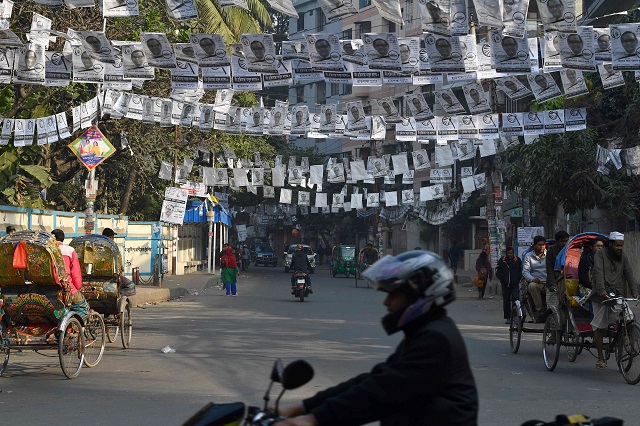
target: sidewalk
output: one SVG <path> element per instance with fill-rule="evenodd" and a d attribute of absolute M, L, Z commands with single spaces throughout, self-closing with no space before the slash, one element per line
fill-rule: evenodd
<path fill-rule="evenodd" d="M 153 304 L 162 302 L 177 298 L 218 285 L 219 285 L 220 274 L 215 275 L 211 275 L 204 271 L 200 271 L 185 275 L 170 275 L 163 278 L 162 287 L 137 285 L 136 290 L 136 295 L 128 297 L 135 308 L 147 304 Z"/>

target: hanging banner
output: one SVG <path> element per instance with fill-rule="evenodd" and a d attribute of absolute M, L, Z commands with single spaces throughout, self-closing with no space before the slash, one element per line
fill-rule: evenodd
<path fill-rule="evenodd" d="M 101 132 L 97 126 L 92 126 L 80 136 L 68 145 L 68 146 L 86 168 L 91 171 L 110 156 L 115 153 L 116 149 L 110 142 Z"/>

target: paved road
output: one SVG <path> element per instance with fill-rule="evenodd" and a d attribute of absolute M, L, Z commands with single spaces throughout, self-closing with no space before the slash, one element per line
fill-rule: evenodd
<path fill-rule="evenodd" d="M 104 360 L 94 369 L 83 369 L 78 380 L 65 380 L 53 351 L 50 359 L 33 353 L 12 354 L 7 377 L 0 378 L 0 423 L 10 425 L 115 424 L 138 425 L 178 425 L 209 401 L 228 402 L 239 400 L 259 405 L 268 383 L 268 374 L 275 358 L 280 357 L 287 362 L 303 357 L 315 367 L 316 375 L 308 385 L 284 395 L 283 402 L 291 402 L 367 369 L 390 354 L 401 336 L 386 336 L 380 326 L 383 294 L 356 286 L 353 279 L 331 278 L 325 269 L 313 275 L 315 292 L 304 304 L 295 300 L 288 292 L 288 276 L 279 268 L 253 268 L 238 281 L 239 297 L 226 297 L 207 276 L 167 277 L 164 285 L 191 288 L 191 294 L 178 300 L 134 310 L 134 339 L 131 349 L 124 351 L 115 344 L 108 344 Z M 617 415 L 633 423 L 637 417 L 637 387 L 627 385 L 613 366 L 603 371 L 594 369 L 595 359 L 583 353 L 575 364 L 568 363 L 563 355 L 555 373 L 544 370 L 541 354 L 540 335 L 526 335 L 519 354 L 510 354 L 507 330 L 501 319 L 501 302 L 496 298 L 480 301 L 475 298 L 475 289 L 459 287 L 459 299 L 448 309 L 464 333 L 481 398 L 480 425 L 511 426 L 532 418 L 551 420 L 556 413 L 583 413 L 595 416 Z M 164 354 L 161 349 L 168 345 L 176 352 Z"/>

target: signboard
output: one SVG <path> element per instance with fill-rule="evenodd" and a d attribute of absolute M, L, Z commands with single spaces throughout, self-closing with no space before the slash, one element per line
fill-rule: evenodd
<path fill-rule="evenodd" d="M 532 244 L 534 237 L 539 235 L 544 236 L 544 227 L 519 227 L 517 230 L 517 240 L 519 245 Z"/>
<path fill-rule="evenodd" d="M 97 126 L 91 126 L 80 136 L 68 145 L 68 146 L 86 168 L 91 171 L 110 156 L 115 153 L 116 149 L 110 142 L 101 132 Z"/>

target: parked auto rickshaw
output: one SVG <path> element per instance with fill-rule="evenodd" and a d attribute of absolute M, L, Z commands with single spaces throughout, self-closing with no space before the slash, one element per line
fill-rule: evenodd
<path fill-rule="evenodd" d="M 331 272 L 332 276 L 334 277 L 339 274 L 344 274 L 347 278 L 351 275 L 355 276 L 357 274 L 356 247 L 349 245 L 335 245 L 332 250 L 332 256 L 333 262 Z"/>
<path fill-rule="evenodd" d="M 360 250 L 358 258 L 358 273 L 361 277 L 362 272 L 366 269 L 373 263 L 379 259 L 379 253 L 377 249 L 372 246 L 366 246 Z"/>

